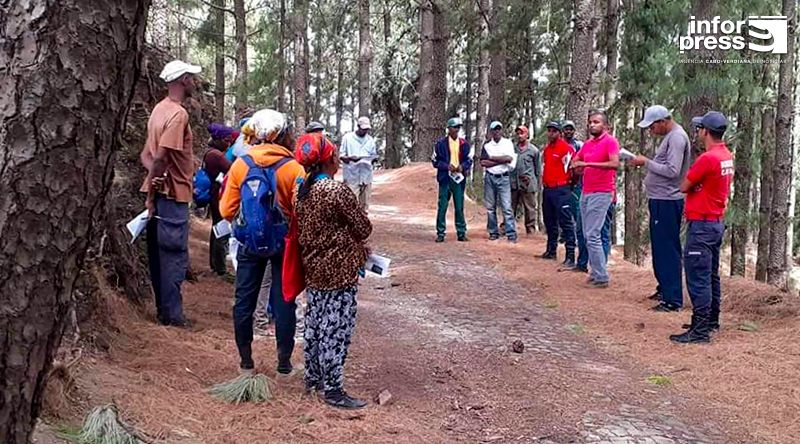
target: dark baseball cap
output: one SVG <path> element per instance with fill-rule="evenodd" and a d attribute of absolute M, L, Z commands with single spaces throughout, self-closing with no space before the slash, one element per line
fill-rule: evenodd
<path fill-rule="evenodd" d="M 315 121 L 311 121 L 306 127 L 304 131 L 308 133 L 322 131 L 324 130 L 324 126 L 319 122 Z"/>
<path fill-rule="evenodd" d="M 707 129 L 715 132 L 722 133 L 726 131 L 728 122 L 726 117 L 721 112 L 715 111 L 708 111 L 705 115 L 692 118 L 692 123 L 695 127 Z"/>
<path fill-rule="evenodd" d="M 561 126 L 562 128 L 563 129 L 567 129 L 565 128 L 570 127 L 573 129 L 577 128 L 572 120 L 564 120 Z"/>
<path fill-rule="evenodd" d="M 546 126 L 547 129 L 552 128 L 557 130 L 560 131 L 562 130 L 562 127 L 560 123 L 556 121 L 551 121 L 547 123 Z"/>

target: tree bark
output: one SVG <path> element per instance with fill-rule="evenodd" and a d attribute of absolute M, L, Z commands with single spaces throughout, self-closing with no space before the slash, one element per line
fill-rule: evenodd
<path fill-rule="evenodd" d="M 371 63 L 373 58 L 370 25 L 370 0 L 358 0 L 359 12 L 358 18 L 359 20 L 359 116 L 370 116 L 371 110 L 371 99 L 370 76 Z"/>
<path fill-rule="evenodd" d="M 278 38 L 279 42 L 278 57 L 278 75 L 276 97 L 277 95 L 276 106 L 277 110 L 281 112 L 285 112 L 286 104 L 285 105 L 286 82 L 286 59 L 286 0 L 280 0 L 279 15 L 279 34 Z"/>
<path fill-rule="evenodd" d="M 772 199 L 772 176 L 774 152 L 774 136 L 775 122 L 774 109 L 768 106 L 764 110 L 761 117 L 761 145 L 760 168 L 761 168 L 759 202 L 759 228 L 757 246 L 756 280 L 763 282 L 767 281 L 771 227 L 770 222 Z M 765 84 L 769 85 L 769 69 L 765 68 Z"/>
<path fill-rule="evenodd" d="M 693 117 L 702 115 L 711 109 L 717 102 L 717 92 L 704 78 L 714 78 L 718 77 L 719 66 L 714 64 L 702 64 L 686 63 L 679 66 L 679 71 L 682 75 L 684 84 L 687 88 L 686 99 L 681 108 L 681 112 L 684 122 L 689 122 Z M 717 0 L 691 0 L 691 15 L 698 20 L 710 20 Z M 693 58 L 699 60 L 721 58 L 715 56 L 714 52 L 703 48 L 692 52 Z M 699 152 L 699 147 L 696 142 L 695 137 L 690 137 L 693 143 L 692 152 L 692 161 Z"/>
<path fill-rule="evenodd" d="M 336 134 L 337 139 L 341 137 L 341 125 L 344 113 L 345 90 L 344 83 L 344 74 L 345 66 L 343 57 L 339 57 L 337 63 L 337 80 L 335 104 Z M 341 45 L 337 45 L 338 48 L 337 53 L 341 54 Z"/>
<path fill-rule="evenodd" d="M 637 265 L 644 265 L 647 256 L 646 231 L 643 221 L 647 219 L 644 214 L 647 202 L 643 190 L 643 181 L 644 177 L 642 169 L 631 167 L 625 164 L 624 188 L 625 218 L 624 259 Z M 648 145 L 644 135 L 644 130 L 636 128 L 639 132 L 639 146 L 636 151 L 648 155 Z M 632 122 L 638 121 L 634 117 L 643 115 L 643 110 L 637 114 L 628 117 L 628 128 L 633 127 Z"/>
<path fill-rule="evenodd" d="M 215 9 L 213 12 L 214 16 L 215 50 L 215 101 L 216 119 L 222 123 L 225 119 L 225 41 L 224 37 L 225 33 L 225 12 L 221 9 Z M 225 8 L 225 0 L 215 0 L 215 4 L 220 8 Z"/>
<path fill-rule="evenodd" d="M 505 47 L 506 47 L 505 31 L 503 25 L 504 17 L 505 0 L 493 0 L 490 29 L 490 49 L 489 96 L 489 121 L 498 120 L 503 121 L 505 118 L 504 114 L 506 87 L 505 83 L 506 79 L 507 64 Z"/>
<path fill-rule="evenodd" d="M 383 21 L 383 27 L 384 47 L 389 49 L 388 53 L 383 60 L 383 74 L 384 80 L 389 85 L 385 90 L 383 99 L 385 118 L 385 137 L 386 141 L 385 156 L 385 166 L 390 169 L 402 167 L 404 159 L 403 146 L 401 138 L 402 113 L 396 81 L 392 78 L 393 48 L 391 41 L 391 0 L 384 0 Z"/>
<path fill-rule="evenodd" d="M 595 24 L 593 0 L 575 0 L 575 19 L 573 31 L 573 38 L 571 56 L 571 69 L 566 109 L 567 118 L 576 122 L 586 122 L 589 108 L 589 96 L 594 65 L 594 30 Z M 586 125 L 577 123 L 576 136 L 580 139 L 586 139 Z"/>
<path fill-rule="evenodd" d="M 732 204 L 732 216 L 729 222 L 732 226 L 731 237 L 731 276 L 745 276 L 746 270 L 746 255 L 748 239 L 748 228 L 750 216 L 751 167 L 753 135 L 753 126 L 751 106 L 747 101 L 750 92 L 749 79 L 740 82 L 739 89 L 739 99 L 737 105 L 738 113 L 737 126 L 735 160 L 734 193 Z"/>
<path fill-rule="evenodd" d="M 473 65 L 475 58 L 473 54 L 474 50 L 474 39 L 472 35 L 466 35 L 466 69 L 465 102 L 466 114 L 463 121 L 463 129 L 466 139 L 470 141 L 470 143 L 475 142 L 472 133 L 473 127 L 472 114 L 474 110 L 473 99 L 473 85 L 474 69 Z"/>
<path fill-rule="evenodd" d="M 54 355 L 59 345 L 73 287 L 84 261 L 91 231 L 105 216 L 105 200 L 113 178 L 113 162 L 139 70 L 149 0 L 118 2 L 110 9 L 105 1 L 87 0 L 0 2 L 0 64 L 0 169 L 0 281 L 0 398 L 0 443 L 27 444 L 40 409 L 44 388 Z"/>
<path fill-rule="evenodd" d="M 606 30 L 606 81 L 608 82 L 604 96 L 604 105 L 606 109 L 612 106 L 616 98 L 616 86 L 618 67 L 618 58 L 619 50 L 618 46 L 619 0 L 606 0 L 606 18 L 605 22 Z"/>
<path fill-rule="evenodd" d="M 293 28 L 294 38 L 294 77 L 293 81 L 294 87 L 294 107 L 293 112 L 295 123 L 295 128 L 302 129 L 306 127 L 307 112 L 306 108 L 307 102 L 308 66 L 308 59 L 306 49 L 308 10 L 308 0 L 294 0 L 294 24 Z"/>
<path fill-rule="evenodd" d="M 314 100 L 312 110 L 308 118 L 310 120 L 315 120 L 319 119 L 321 115 L 322 89 L 322 78 L 324 66 L 322 46 L 321 42 L 317 40 L 314 46 L 314 60 L 315 64 L 314 69 Z M 319 40 L 319 33 L 317 37 Z"/>
<path fill-rule="evenodd" d="M 420 7 L 420 33 L 421 37 L 420 58 L 420 75 L 418 93 L 419 101 L 416 111 L 416 117 L 413 156 L 413 161 L 425 161 L 430 159 L 436 139 L 443 134 L 443 124 L 445 117 L 447 58 L 447 45 L 448 37 L 444 12 L 438 1 L 432 0 L 424 0 Z"/>
<path fill-rule="evenodd" d="M 480 53 L 478 69 L 478 81 L 476 119 L 474 151 L 478 157 L 485 142 L 488 126 L 489 73 L 490 67 L 490 54 L 488 46 L 489 34 L 489 24 L 487 20 L 492 9 L 492 0 L 481 0 L 479 5 L 478 18 L 481 38 L 480 42 Z M 475 175 L 476 181 L 481 175 L 479 174 L 481 170 L 480 163 L 476 161 L 474 164 Z"/>
<path fill-rule="evenodd" d="M 788 276 L 787 247 L 787 235 L 789 223 L 789 203 L 793 156 L 792 138 L 793 104 L 793 89 L 795 62 L 795 45 L 794 32 L 796 24 L 796 0 L 783 0 L 782 14 L 789 18 L 789 34 L 787 53 L 781 56 L 781 61 L 779 69 L 778 93 L 776 114 L 775 153 L 773 169 L 773 195 L 770 220 L 771 230 L 769 254 L 768 275 L 767 279 L 770 284 L 783 288 L 787 286 Z"/>
<path fill-rule="evenodd" d="M 247 42 L 247 28 L 246 19 L 245 0 L 234 0 L 234 6 L 235 31 L 236 51 L 236 64 L 237 68 L 236 77 L 236 104 L 237 114 L 249 106 L 248 99 L 248 65 Z"/>

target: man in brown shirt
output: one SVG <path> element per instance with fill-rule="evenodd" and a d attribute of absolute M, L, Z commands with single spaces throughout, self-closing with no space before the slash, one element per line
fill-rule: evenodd
<path fill-rule="evenodd" d="M 140 157 L 142 164 L 149 171 L 140 191 L 147 193 L 146 206 L 151 217 L 147 227 L 147 249 L 150 274 L 156 301 L 158 320 L 161 324 L 182 327 L 188 325 L 182 309 L 181 285 L 185 277 L 188 262 L 189 204 L 193 197 L 192 182 L 194 159 L 192 148 L 192 135 L 187 112 L 181 104 L 186 97 L 191 96 L 195 89 L 195 74 L 200 73 L 200 67 L 187 64 L 178 60 L 167 63 L 160 76 L 168 85 L 168 96 L 156 105 L 149 118 L 147 138 Z"/>

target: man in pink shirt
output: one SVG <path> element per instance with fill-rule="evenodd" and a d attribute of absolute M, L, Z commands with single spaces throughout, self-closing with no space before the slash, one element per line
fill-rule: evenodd
<path fill-rule="evenodd" d="M 586 141 L 572 163 L 572 168 L 583 168 L 583 192 L 580 203 L 582 226 L 589 257 L 590 276 L 588 282 L 592 288 L 606 288 L 609 284 L 609 277 L 607 269 L 607 258 L 602 247 L 601 234 L 608 210 L 615 194 L 616 178 L 616 171 L 619 166 L 619 142 L 607 132 L 608 120 L 604 111 L 594 110 L 588 115 L 588 126 L 591 139 Z"/>

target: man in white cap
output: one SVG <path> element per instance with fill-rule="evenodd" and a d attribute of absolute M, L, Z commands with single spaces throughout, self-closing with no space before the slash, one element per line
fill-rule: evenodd
<path fill-rule="evenodd" d="M 682 127 L 672 120 L 671 114 L 666 107 L 655 105 L 646 109 L 643 120 L 637 125 L 641 128 L 647 128 L 652 135 L 661 136 L 662 140 L 652 160 L 641 155 L 630 161 L 630 165 L 647 167 L 645 182 L 650 218 L 650 234 L 653 270 L 657 281 L 656 291 L 651 298 L 660 302 L 652 309 L 662 312 L 672 312 L 680 310 L 683 304 L 683 294 L 681 260 L 682 253 L 680 235 L 685 196 L 680 190 L 681 182 L 689 168 L 691 147 L 688 135 Z"/>
<path fill-rule="evenodd" d="M 160 76 L 168 85 L 168 96 L 155 106 L 149 117 L 146 140 L 140 158 L 148 173 L 141 188 L 142 192 L 147 193 L 146 206 L 151 216 L 147 226 L 147 252 L 152 284 L 155 296 L 158 320 L 163 325 L 186 327 L 187 322 L 182 309 L 181 285 L 185 277 L 188 261 L 189 203 L 193 197 L 192 182 L 194 170 L 193 139 L 187 111 L 181 106 L 184 99 L 192 95 L 195 89 L 195 75 L 201 71 L 200 67 L 176 60 L 169 63 L 163 68 Z"/>
<path fill-rule="evenodd" d="M 373 177 L 373 161 L 377 159 L 377 150 L 374 140 L 369 133 L 371 129 L 370 118 L 361 116 L 357 121 L 357 127 L 356 131 L 345 134 L 342 139 L 340 149 L 340 159 L 343 164 L 343 175 L 344 181 L 351 189 L 358 198 L 360 204 L 364 210 L 368 211 L 369 202 Z"/>
<path fill-rule="evenodd" d="M 494 121 L 489 126 L 491 139 L 485 143 L 480 156 L 480 163 L 485 168 L 484 185 L 484 201 L 487 211 L 487 229 L 490 240 L 496 240 L 500 238 L 497 219 L 497 207 L 499 203 L 505 222 L 505 233 L 509 242 L 516 243 L 517 239 L 516 226 L 512 211 L 511 186 L 510 172 L 516 167 L 517 156 L 513 143 L 502 135 L 503 125 L 498 121 Z"/>

